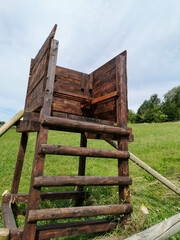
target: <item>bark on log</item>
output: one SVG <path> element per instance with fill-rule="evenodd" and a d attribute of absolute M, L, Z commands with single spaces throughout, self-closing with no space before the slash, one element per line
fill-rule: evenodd
<path fill-rule="evenodd" d="M 120 214 L 131 213 L 132 211 L 132 205 L 130 204 L 118 204 L 116 205 L 110 205 L 92 206 L 63 208 L 60 208 L 44 209 L 36 210 L 31 210 L 29 211 L 28 222 L 56 219 L 70 218 L 83 217 L 88 217 L 104 215 L 115 214 Z"/>
<path fill-rule="evenodd" d="M 96 157 L 109 158 L 129 158 L 129 154 L 128 151 L 119 151 L 109 150 L 99 149 L 80 147 L 75 147 L 67 146 L 57 145 L 41 144 L 40 151 L 40 153 L 45 154 L 63 155 L 76 156 Z"/>
<path fill-rule="evenodd" d="M 75 185 L 82 186 L 92 186 L 97 185 L 101 186 L 112 185 L 128 185 L 132 183 L 132 179 L 131 178 L 127 176 L 115 177 L 108 177 L 84 176 L 39 176 L 41 177 L 36 177 L 34 181 L 34 186 L 38 187 L 41 186 L 43 187 L 48 186 L 77 186 Z"/>
<path fill-rule="evenodd" d="M 115 126 L 106 125 L 102 124 L 88 122 L 75 120 L 68 119 L 56 117 L 45 117 L 45 118 L 42 122 L 42 124 L 51 128 L 51 129 L 68 131 L 73 132 L 85 132 L 104 133 L 108 133 L 118 135 L 124 135 L 126 136 L 130 134 L 130 130 L 129 132 L 127 129 Z"/>
<path fill-rule="evenodd" d="M 0 132 L 0 137 L 7 131 L 18 121 L 23 117 L 24 113 L 24 111 L 22 110 L 19 112 L 7 122 L 2 126 L 1 125 Z"/>
<path fill-rule="evenodd" d="M 130 154 L 130 159 L 139 166 L 154 177 L 163 184 L 170 189 L 180 196 L 180 188 L 175 185 L 160 174 L 156 171 L 150 167 L 142 161 L 137 157 L 131 153 Z M 105 141 L 107 142 L 113 146 L 113 147 L 117 149 L 117 145 L 116 142 L 109 140 Z"/>

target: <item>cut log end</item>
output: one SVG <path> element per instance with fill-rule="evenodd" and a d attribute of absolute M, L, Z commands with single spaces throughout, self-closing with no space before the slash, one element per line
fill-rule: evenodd
<path fill-rule="evenodd" d="M 9 229 L 5 228 L 0 228 L 0 240 L 9 240 Z"/>

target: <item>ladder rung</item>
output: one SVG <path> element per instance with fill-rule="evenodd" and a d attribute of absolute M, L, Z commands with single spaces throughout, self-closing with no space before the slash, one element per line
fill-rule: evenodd
<path fill-rule="evenodd" d="M 50 117 L 46 116 L 42 121 L 41 123 L 46 126 L 50 127 L 50 129 L 57 130 L 61 130 L 73 132 L 87 132 L 102 133 L 106 133 L 118 135 L 128 135 L 131 133 L 127 129 L 115 126 L 100 124 L 101 123 L 96 123 L 81 121 L 64 118 L 54 117 Z"/>
<path fill-rule="evenodd" d="M 81 147 L 75 147 L 67 146 L 57 145 L 41 144 L 41 147 L 39 153 L 46 154 L 62 155 L 79 156 L 93 157 L 108 158 L 129 158 L 130 155 L 128 151 L 107 150 L 103 149 L 97 149 Z"/>
<path fill-rule="evenodd" d="M 90 186 L 99 185 L 103 186 L 108 185 L 128 185 L 132 184 L 132 180 L 129 176 L 111 177 L 107 177 L 89 176 L 39 176 L 41 177 L 36 177 L 34 181 L 34 186 L 38 187 L 43 186 L 41 187 L 54 186 L 77 186 L 75 185 L 82 186 Z"/>
<path fill-rule="evenodd" d="M 57 219 L 68 218 L 88 217 L 90 217 L 103 215 L 116 214 L 120 214 L 131 213 L 132 211 L 132 205 L 128 203 L 128 204 L 107 205 L 95 206 L 72 207 L 68 208 L 59 208 L 45 209 L 31 210 L 29 211 L 28 222 L 32 222 L 36 221 L 47 220 Z"/>

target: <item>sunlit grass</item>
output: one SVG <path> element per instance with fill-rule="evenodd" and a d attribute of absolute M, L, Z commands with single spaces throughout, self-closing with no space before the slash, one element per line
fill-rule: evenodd
<path fill-rule="evenodd" d="M 140 231 L 180 212 L 180 197 L 160 183 L 147 173 L 132 162 L 129 163 L 130 175 L 133 180 L 133 184 L 131 187 L 131 200 L 134 210 L 132 215 L 131 228 L 122 229 L 118 228 L 114 231 L 106 235 L 126 237 L 137 231 Z M 131 125 L 135 140 L 133 143 L 129 143 L 129 151 L 131 152 L 175 184 L 180 187 L 180 122 L 176 123 L 148 124 L 135 124 Z M 0 193 L 2 194 L 6 189 L 10 191 L 12 182 L 13 175 L 21 134 L 16 133 L 14 129 L 10 129 L 4 136 L 0 138 L 0 150 Z M 44 171 L 44 175 L 77 175 L 78 171 L 78 157 L 62 156 L 51 155 L 46 158 Z M 91 176 L 117 176 L 117 160 L 113 159 L 87 158 L 86 171 L 86 175 Z M 29 187 L 36 137 L 36 133 L 30 133 L 29 139 L 22 175 L 19 192 L 25 193 L 29 191 Z M 110 187 L 87 187 L 91 194 L 90 199 L 94 201 L 94 204 L 114 204 L 118 203 L 117 186 Z M 51 131 L 49 134 L 48 143 L 75 146 L 79 146 L 80 138 L 80 134 L 59 132 Z M 114 149 L 104 141 L 98 140 L 88 140 L 88 147 L 97 148 Z M 69 205 L 69 200 L 64 201 L 46 202 L 41 203 L 41 207 L 65 207 Z M 92 234 L 94 235 L 67 237 L 63 239 L 87 239 L 102 238 L 104 234 Z M 146 206 L 149 212 L 146 216 L 146 219 L 142 221 L 139 216 L 139 212 L 142 205 Z M 43 191 L 59 190 L 61 188 L 42 188 Z M 170 239 L 180 239 L 180 234 L 178 234 Z M 62 190 L 73 190 L 73 187 L 67 187 Z M 18 220 L 18 224 L 21 225 L 23 221 Z M 0 220 L 0 227 L 3 226 L 1 218 Z M 23 211 L 25 211 L 25 205 L 22 204 Z"/>

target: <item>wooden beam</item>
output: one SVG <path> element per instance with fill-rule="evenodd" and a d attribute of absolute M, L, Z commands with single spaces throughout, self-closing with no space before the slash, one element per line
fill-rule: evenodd
<path fill-rule="evenodd" d="M 74 101 L 83 102 L 81 103 L 90 102 L 90 98 L 86 96 L 80 95 L 73 93 L 57 89 L 54 89 L 54 93 L 52 94 L 56 97 L 59 97 L 65 99 L 69 99 Z"/>
<path fill-rule="evenodd" d="M 38 187 L 40 186 L 44 187 L 51 186 L 77 186 L 75 185 L 82 186 L 93 186 L 100 185 L 98 186 L 115 185 L 127 185 L 132 184 L 132 180 L 131 178 L 126 176 L 118 177 L 105 177 L 85 176 L 39 176 L 41 177 L 36 177 L 34 181 L 34 186 Z"/>
<path fill-rule="evenodd" d="M 0 137 L 6 132 L 18 121 L 23 117 L 24 111 L 22 110 L 20 111 L 13 117 L 7 122 L 2 126 L 0 128 Z"/>
<path fill-rule="evenodd" d="M 109 231 L 113 229 L 117 226 L 117 222 L 113 222 L 109 219 L 100 219 L 96 220 L 76 221 L 73 222 L 61 223 L 37 226 L 36 229 L 36 239 L 39 240 L 46 240 L 51 238 L 55 238 L 69 236 L 75 235 L 88 234 L 98 232 L 104 232 Z M 10 233 L 11 240 L 22 240 L 23 228 L 15 228 L 17 229 L 12 229 Z"/>
<path fill-rule="evenodd" d="M 40 201 L 54 200 L 73 199 L 83 197 L 85 198 L 86 196 L 88 199 L 89 195 L 89 192 L 84 192 L 75 191 L 77 192 L 71 191 L 67 192 L 44 192 L 46 193 L 41 192 L 40 197 Z M 13 199 L 14 202 L 28 202 L 29 194 L 21 193 L 23 194 L 7 194 L 3 196 L 3 203 L 9 203 L 9 201 Z"/>
<path fill-rule="evenodd" d="M 61 130 L 73 132 L 87 132 L 104 133 L 108 133 L 116 135 L 124 135 L 126 136 L 130 134 L 130 133 L 127 129 L 119 127 L 108 125 L 96 123 L 94 123 L 82 121 L 68 119 L 55 117 L 50 117 L 46 116 L 42 121 L 42 123 L 45 127 L 46 126 L 50 127 L 50 129 L 59 130 Z"/>
<path fill-rule="evenodd" d="M 180 232 L 180 213 L 169 218 L 164 221 L 157 224 L 145 230 L 130 237 L 126 238 L 126 240 L 130 240 L 145 239 L 151 239 L 164 240 L 168 239 L 174 235 Z"/>
<path fill-rule="evenodd" d="M 91 206 L 75 207 L 65 208 L 61 208 L 45 209 L 31 210 L 29 211 L 28 222 L 31 222 L 45 220 L 59 219 L 68 218 L 87 217 L 91 217 L 96 216 L 114 214 L 123 214 L 132 212 L 132 205 L 130 204 L 120 204 L 116 205 L 111 205 Z"/>
<path fill-rule="evenodd" d="M 23 120 L 21 121 L 20 121 L 18 125 L 16 127 L 16 131 L 19 132 L 38 132 L 40 129 L 40 122 L 35 121 Z"/>
<path fill-rule="evenodd" d="M 83 104 L 82 103 L 81 108 L 86 107 L 91 105 L 96 104 L 100 102 L 104 101 L 111 98 L 117 97 L 118 95 L 117 91 L 113 91 L 115 92 L 112 92 L 103 96 L 96 98 L 92 99 L 89 103 Z"/>
<path fill-rule="evenodd" d="M 126 151 L 121 151 L 109 150 L 99 149 L 80 147 L 75 147 L 67 146 L 57 145 L 41 144 L 40 148 L 39 149 L 39 153 L 44 154 L 64 155 L 75 156 L 97 157 L 102 158 L 124 158 L 128 159 L 129 157 L 129 153 Z"/>
<path fill-rule="evenodd" d="M 16 165 L 14 173 L 13 181 L 11 189 L 11 193 L 17 193 L 18 191 L 21 175 L 24 159 L 27 145 L 28 139 L 28 133 L 22 133 L 21 138 L 18 154 L 17 158 Z"/>

